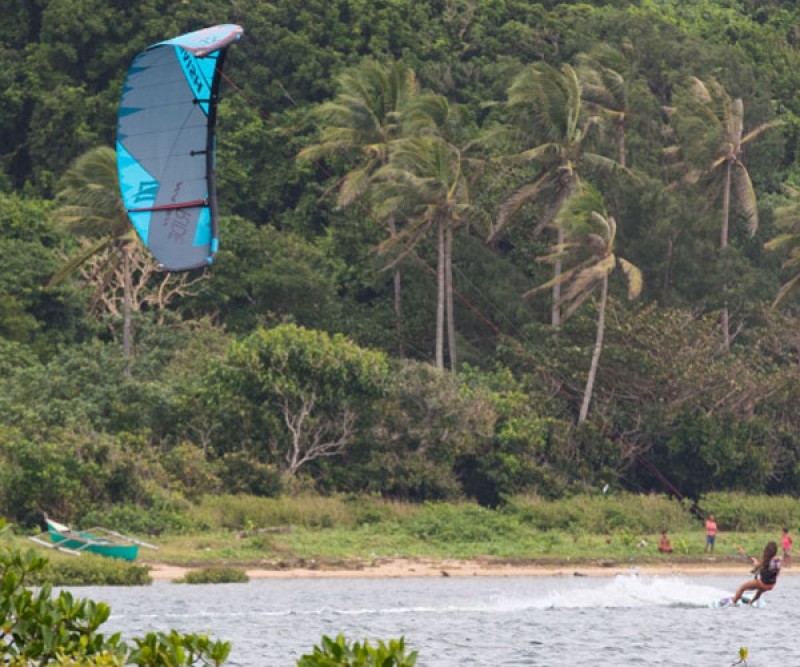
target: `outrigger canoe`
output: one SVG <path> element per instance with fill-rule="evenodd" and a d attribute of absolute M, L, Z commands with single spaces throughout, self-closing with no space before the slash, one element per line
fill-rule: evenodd
<path fill-rule="evenodd" d="M 37 536 L 28 538 L 48 548 L 54 548 L 67 553 L 78 555 L 87 552 L 128 561 L 134 561 L 137 557 L 140 546 L 153 549 L 158 547 L 114 531 L 99 527 L 84 531 L 73 530 L 68 526 L 45 517 L 47 531 Z M 49 537 L 50 543 L 45 540 L 45 536 Z"/>

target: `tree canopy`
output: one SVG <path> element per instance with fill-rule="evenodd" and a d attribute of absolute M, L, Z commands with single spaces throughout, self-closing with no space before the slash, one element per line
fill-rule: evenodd
<path fill-rule="evenodd" d="M 241 2 L 10 0 L 0 38 L 0 252 L 0 513 L 30 524 L 43 509 L 69 521 L 93 509 L 127 505 L 172 518 L 184 500 L 223 490 L 275 495 L 299 483 L 327 492 L 364 492 L 421 500 L 467 495 L 494 506 L 515 493 L 561 494 L 612 479 L 629 490 L 665 490 L 663 479 L 694 498 L 716 489 L 798 493 L 800 364 L 796 263 L 800 97 L 799 9 L 788 3 L 623 0 L 567 3 L 504 0 L 368 3 L 352 0 Z M 93 158 L 113 153 L 117 107 L 129 62 L 147 45 L 222 21 L 241 24 L 246 34 L 228 56 L 216 124 L 221 246 L 213 266 L 177 277 L 163 276 L 139 247 L 124 253 L 125 279 L 89 243 L 124 238 L 126 225 L 104 224 L 100 236 L 62 223 L 88 202 L 108 221 L 108 211 L 82 197 L 97 179 L 73 180 Z M 580 225 L 567 202 L 588 190 L 604 202 Z M 626 280 L 606 280 L 615 265 L 642 291 L 636 300 L 625 299 Z"/>

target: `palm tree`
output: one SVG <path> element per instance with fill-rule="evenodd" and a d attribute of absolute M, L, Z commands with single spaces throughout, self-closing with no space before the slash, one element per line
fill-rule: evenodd
<path fill-rule="evenodd" d="M 464 173 L 461 151 L 438 134 L 416 134 L 392 143 L 389 163 L 376 173 L 376 177 L 382 181 L 381 198 L 378 210 L 386 212 L 401 211 L 409 222 L 394 239 L 389 239 L 383 247 L 400 243 L 403 249 L 395 262 L 400 261 L 430 230 L 435 230 L 438 250 L 435 365 L 437 369 L 444 369 L 444 334 L 446 320 L 447 344 L 451 371 L 455 370 L 457 362 L 453 302 L 452 255 L 453 231 L 469 207 L 469 187 Z"/>
<path fill-rule="evenodd" d="M 132 319 L 131 278 L 129 245 L 136 237 L 128 218 L 118 187 L 116 155 L 112 148 L 101 146 L 90 150 L 80 156 L 62 177 L 57 199 L 63 203 L 55 212 L 55 218 L 73 231 L 94 240 L 82 252 L 69 260 L 51 279 L 49 285 L 53 286 L 62 282 L 85 263 L 111 249 L 111 253 L 98 270 L 103 274 L 98 287 L 98 293 L 112 280 L 118 266 L 122 264 L 123 284 L 123 356 L 125 363 L 125 375 L 130 377 L 132 358 Z"/>
<path fill-rule="evenodd" d="M 728 247 L 732 194 L 741 213 L 747 220 L 749 235 L 754 235 L 759 225 L 756 195 L 749 173 L 742 160 L 746 145 L 767 130 L 784 124 L 780 119 L 764 123 L 744 134 L 744 106 L 741 98 L 732 99 L 723 86 L 712 78 L 706 82 L 691 76 L 683 96 L 683 102 L 690 117 L 689 131 L 684 142 L 687 146 L 709 144 L 711 155 L 707 156 L 704 171 L 690 171 L 687 178 L 691 182 L 697 182 L 701 176 L 708 180 L 710 192 L 716 196 L 722 195 L 722 215 L 720 235 L 720 250 Z M 726 303 L 722 309 L 721 322 L 724 348 L 728 350 L 730 346 L 729 313 Z"/>
<path fill-rule="evenodd" d="M 494 241 L 524 204 L 544 199 L 546 207 L 534 231 L 536 235 L 551 224 L 564 203 L 580 185 L 582 172 L 588 167 L 610 170 L 623 168 L 618 162 L 586 150 L 585 141 L 590 129 L 600 121 L 599 117 L 588 113 L 583 101 L 581 85 L 576 72 L 569 64 L 557 69 L 542 62 L 521 71 L 509 87 L 507 105 L 511 118 L 511 132 L 517 143 L 528 143 L 531 137 L 544 137 L 544 141 L 529 149 L 505 156 L 515 162 L 532 163 L 540 169 L 533 180 L 519 188 L 501 204 L 496 223 L 488 238 L 489 243 Z M 552 324 L 558 326 L 561 319 L 559 306 L 561 281 L 557 279 L 561 269 L 560 259 L 554 265 Z M 557 225 L 558 245 L 563 243 L 563 229 Z"/>
<path fill-rule="evenodd" d="M 642 273 L 636 266 L 615 253 L 615 245 L 617 226 L 615 219 L 607 214 L 602 198 L 596 190 L 587 185 L 578 193 L 571 197 L 558 214 L 556 222 L 565 232 L 566 241 L 553 247 L 553 253 L 538 259 L 547 263 L 565 262 L 569 267 L 551 280 L 528 293 L 550 288 L 556 281 L 567 287 L 560 304 L 569 304 L 564 314 L 565 321 L 594 293 L 599 284 L 598 315 L 595 344 L 579 416 L 579 424 L 587 419 L 604 340 L 605 316 L 608 300 L 609 277 L 618 265 L 627 278 L 629 300 L 638 297 L 642 288 Z"/>
<path fill-rule="evenodd" d="M 631 82 L 627 81 L 623 72 L 626 63 L 624 54 L 607 45 L 601 45 L 589 54 L 579 54 L 577 58 L 578 67 L 577 72 L 582 88 L 584 102 L 591 108 L 596 108 L 597 112 L 609 122 L 612 128 L 618 153 L 617 161 L 623 167 L 627 166 L 626 145 L 627 128 L 630 114 L 629 102 Z M 629 41 L 624 46 L 629 53 L 633 48 Z"/>
<path fill-rule="evenodd" d="M 433 102 L 434 107 L 440 106 L 433 96 L 421 94 L 414 71 L 397 62 L 386 65 L 373 61 L 365 61 L 361 65 L 344 71 L 337 79 L 337 93 L 334 99 L 319 106 L 314 113 L 321 125 L 319 142 L 306 147 L 298 154 L 298 158 L 315 161 L 336 154 L 343 154 L 352 158 L 354 166 L 339 183 L 337 202 L 340 207 L 349 206 L 364 195 L 372 184 L 375 173 L 388 163 L 391 143 L 403 136 L 404 128 L 430 123 L 430 113 L 437 113 L 436 109 L 427 106 Z M 401 272 L 396 266 L 393 275 L 395 326 L 399 335 L 402 331 Z M 385 217 L 391 239 L 397 235 L 396 218 L 390 210 Z M 400 351 L 402 357 L 403 349 L 401 340 Z"/>

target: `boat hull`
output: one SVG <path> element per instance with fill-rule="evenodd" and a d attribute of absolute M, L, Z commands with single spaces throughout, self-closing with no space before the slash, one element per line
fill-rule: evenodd
<path fill-rule="evenodd" d="M 138 555 L 139 544 L 120 544 L 94 534 L 78 531 L 64 531 L 60 530 L 48 522 L 48 533 L 51 541 L 55 546 L 82 552 L 88 552 L 107 557 L 130 561 L 134 561 Z"/>

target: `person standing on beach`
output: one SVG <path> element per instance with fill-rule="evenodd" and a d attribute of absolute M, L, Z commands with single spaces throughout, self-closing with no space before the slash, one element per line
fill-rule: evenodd
<path fill-rule="evenodd" d="M 717 530 L 717 526 L 714 515 L 710 514 L 708 519 L 705 523 L 706 533 L 706 541 L 704 553 L 708 553 L 710 551 L 713 555 Z"/>
<path fill-rule="evenodd" d="M 782 537 L 783 561 L 785 566 L 790 566 L 791 562 L 792 539 L 789 534 L 789 529 L 784 527 Z"/>

